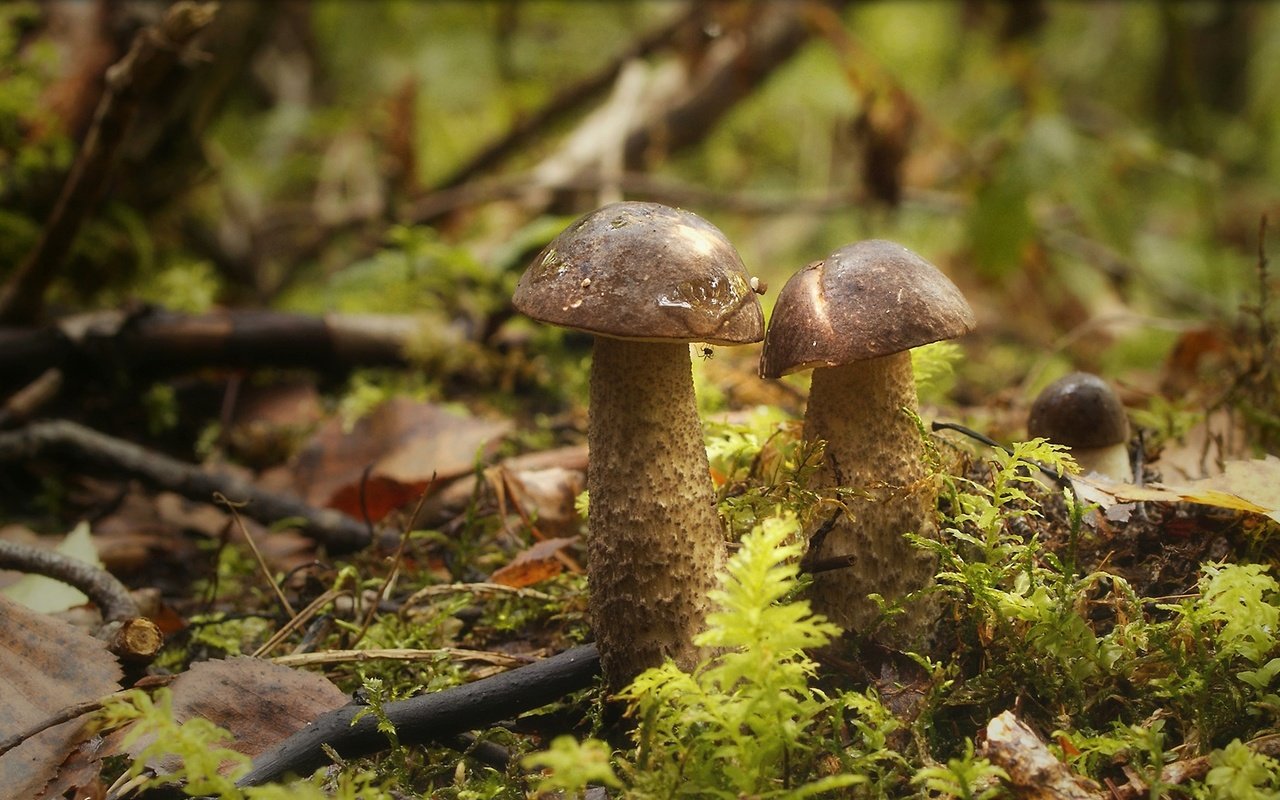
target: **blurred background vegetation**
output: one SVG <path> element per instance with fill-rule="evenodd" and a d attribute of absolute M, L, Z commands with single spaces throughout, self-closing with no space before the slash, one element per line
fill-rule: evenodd
<path fill-rule="evenodd" d="M 669 2 L 224 2 L 174 66 L 138 95 L 129 126 L 64 258 L 43 266 L 51 277 L 39 309 L 0 308 L 3 322 L 31 325 L 85 310 L 158 306 L 190 313 L 224 307 L 422 315 L 428 325 L 414 350 L 429 391 L 452 400 L 485 393 L 510 414 L 531 394 L 578 400 L 585 343 L 514 319 L 508 295 L 528 258 L 572 217 L 617 198 L 656 200 L 694 210 L 727 231 L 751 270 L 777 289 L 795 269 L 854 239 L 896 239 L 935 262 L 963 289 L 980 316 L 948 399 L 967 408 L 1023 407 L 1037 389 L 1071 368 L 1095 369 L 1118 383 L 1130 404 L 1214 404 L 1231 377 L 1253 370 L 1256 385 L 1274 388 L 1261 239 L 1264 215 L 1280 218 L 1280 7 L 1230 0 L 1191 2 Z M 137 32 L 163 18 L 166 3 L 86 1 L 0 5 L 0 280 L 11 282 L 32 255 L 102 101 L 108 67 L 123 58 Z M 698 369 L 750 371 L 755 349 L 745 348 Z M 1255 402 L 1261 445 L 1270 443 L 1274 408 Z M 726 402 L 757 400 L 744 379 Z"/>

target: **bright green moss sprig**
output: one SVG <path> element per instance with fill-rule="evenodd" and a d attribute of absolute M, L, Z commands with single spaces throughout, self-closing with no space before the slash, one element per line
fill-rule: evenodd
<path fill-rule="evenodd" d="M 597 741 L 576 742 L 567 736 L 556 740 L 549 751 L 529 756 L 525 763 L 551 768 L 538 790 L 579 791 L 590 782 L 625 787 L 627 798 L 672 797 L 807 797 L 864 781 L 864 775 L 848 774 L 818 775 L 813 729 L 833 710 L 833 702 L 808 684 L 816 665 L 804 651 L 827 644 L 839 629 L 810 611 L 808 601 L 791 599 L 796 587 L 801 546 L 794 540 L 799 525 L 792 514 L 762 520 L 742 541 L 741 549 L 730 559 L 720 587 L 711 596 L 717 610 L 708 615 L 708 628 L 696 642 L 723 652 L 687 674 L 670 662 L 641 674 L 620 695 L 637 721 L 634 751 L 619 759 L 615 768 L 602 758 L 608 747 Z"/>
<path fill-rule="evenodd" d="M 250 758 L 223 745 L 232 738 L 230 733 L 204 718 L 196 716 L 179 724 L 173 717 L 171 692 L 161 687 L 153 697 L 141 691 L 126 692 L 106 703 L 98 717 L 98 727 L 103 730 L 113 729 L 129 723 L 133 725 L 125 739 L 125 747 L 145 742 L 126 773 L 132 777 L 140 777 L 151 763 L 163 762 L 174 765 L 173 771 L 144 780 L 143 787 L 180 785 L 183 793 L 191 797 L 215 797 L 219 800 L 391 800 L 396 796 L 375 784 L 375 776 L 365 773 L 343 771 L 334 778 L 333 783 L 322 788 L 319 776 L 292 784 L 242 788 L 235 786 L 235 779 L 249 770 Z"/>

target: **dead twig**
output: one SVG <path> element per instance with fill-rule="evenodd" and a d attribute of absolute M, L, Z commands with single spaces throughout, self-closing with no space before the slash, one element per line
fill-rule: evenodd
<path fill-rule="evenodd" d="M 64 378 L 62 371 L 54 366 L 43 372 L 34 380 L 8 398 L 0 409 L 0 430 L 14 427 L 26 421 L 37 413 L 39 409 L 57 397 L 63 386 Z"/>
<path fill-rule="evenodd" d="M 153 621 L 142 616 L 138 605 L 126 586 L 108 572 L 90 563 L 55 552 L 0 539 L 0 568 L 42 575 L 72 586 L 85 594 L 98 608 L 105 622 L 95 633 L 96 637 L 106 642 L 108 650 L 124 661 L 136 664 L 150 663 L 163 644 L 163 634 Z"/>
<path fill-rule="evenodd" d="M 221 493 L 215 491 L 214 498 L 215 503 L 226 508 L 253 555 L 261 573 L 277 598 L 286 614 L 291 618 L 297 615 L 272 573 L 254 539 L 245 526 L 237 510 L 244 504 L 233 502 Z"/>
<path fill-rule="evenodd" d="M 591 99 L 602 93 L 612 85 L 624 67 L 633 60 L 646 57 L 658 49 L 668 46 L 681 30 L 696 22 L 705 12 L 700 3 L 688 3 L 683 10 L 676 14 L 670 21 L 635 40 L 600 69 L 559 92 L 544 105 L 532 112 L 519 117 L 507 133 L 484 148 L 438 184 L 439 189 L 449 189 L 467 184 L 477 175 L 499 165 L 509 156 L 521 151 L 529 141 Z"/>
<path fill-rule="evenodd" d="M 402 648 L 373 648 L 365 649 L 330 650 L 279 656 L 271 659 L 274 663 L 290 667 L 326 665 L 345 663 L 362 663 L 381 660 L 402 661 L 406 662 L 433 661 L 443 657 L 458 661 L 474 661 L 504 667 L 518 667 L 531 663 L 532 659 L 501 653 L 454 648 L 408 649 Z"/>
<path fill-rule="evenodd" d="M 136 602 L 122 583 L 108 572 L 90 563 L 55 552 L 0 539 L 0 568 L 43 575 L 74 587 L 84 593 L 98 607 L 105 621 L 121 621 L 138 617 L 140 613 Z"/>
<path fill-rule="evenodd" d="M 246 481 L 230 475 L 205 471 L 201 468 L 146 449 L 136 444 L 109 436 L 73 422 L 61 420 L 34 423 L 10 432 L 0 433 L 0 461 L 28 461 L 39 458 L 50 458 L 78 466 L 104 468 L 112 474 L 133 476 L 156 488 L 172 491 L 197 502 L 212 502 L 217 494 L 245 502 L 244 514 L 264 524 L 271 524 L 287 519 L 297 519 L 300 531 L 322 543 L 333 552 L 348 552 L 366 547 L 370 540 L 369 531 L 363 524 L 335 510 L 316 508 L 293 496 L 265 491 Z"/>

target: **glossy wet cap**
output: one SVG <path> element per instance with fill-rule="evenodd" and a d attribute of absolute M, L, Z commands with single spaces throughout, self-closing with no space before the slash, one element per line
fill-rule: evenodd
<path fill-rule="evenodd" d="M 655 203 L 625 202 L 608 205 L 577 219 L 542 250 L 521 277 L 512 300 L 517 310 L 534 319 L 606 336 L 661 341 L 695 341 L 716 344 L 737 344 L 759 341 L 763 335 L 763 315 L 740 256 L 721 231 L 695 214 Z"/>
<path fill-rule="evenodd" d="M 1125 409 L 1107 382 L 1090 373 L 1079 372 L 1068 375 L 1047 386 L 1036 398 L 1030 411 L 1027 424 L 1028 437 L 1045 438 L 1052 442 L 1075 448 L 1099 448 L 1127 442 L 1129 435 L 1129 427 Z"/>
<path fill-rule="evenodd" d="M 892 354 L 935 341 L 958 337 L 972 330 L 976 322 L 970 307 L 954 284 L 926 260 L 902 246 L 883 240 L 867 240 L 843 247 L 792 276 L 778 296 L 766 336 L 760 364 L 760 375 L 771 379 L 806 368 L 838 366 Z"/>

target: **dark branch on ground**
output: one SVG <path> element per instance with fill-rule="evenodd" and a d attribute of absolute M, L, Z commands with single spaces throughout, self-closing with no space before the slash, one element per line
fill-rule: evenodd
<path fill-rule="evenodd" d="M 213 502 L 218 495 L 247 504 L 240 510 L 244 515 L 268 525 L 288 519 L 297 519 L 299 531 L 325 545 L 331 552 L 340 553 L 361 549 L 370 542 L 371 534 L 367 526 L 333 509 L 318 509 L 293 496 L 265 491 L 244 480 L 230 475 L 214 473 L 69 421 L 62 420 L 32 423 L 22 428 L 0 434 L 0 462 L 22 462 L 40 458 L 55 459 L 70 465 L 104 469 L 115 476 L 126 475 L 135 477 L 156 488 L 172 491 L 197 502 Z"/>
<path fill-rule="evenodd" d="M 406 366 L 405 345 L 437 336 L 446 341 L 464 340 L 472 333 L 456 322 L 429 330 L 424 319 L 408 315 L 357 315 L 331 314 L 317 316 L 260 310 L 233 310 L 188 316 L 152 307 L 133 312 L 110 311 L 68 317 L 54 326 L 39 328 L 0 328 L 0 390 L 13 388 L 52 368 L 62 368 L 66 376 L 111 377 L 122 372 L 137 377 L 159 377 L 209 368 L 305 368 L 323 372 L 374 366 Z"/>
<path fill-rule="evenodd" d="M 415 744 L 441 741 L 471 730 L 476 730 L 555 701 L 569 693 L 589 687 L 599 673 L 599 657 L 594 645 L 585 645 L 526 666 L 468 684 L 384 705 L 387 719 L 394 725 L 400 743 Z M 291 774 L 305 777 L 329 762 L 326 745 L 345 758 L 359 757 L 389 748 L 388 738 L 377 729 L 378 719 L 369 713 L 353 724 L 352 719 L 365 707 L 347 706 L 325 714 L 254 761 L 253 769 L 237 783 L 241 786 L 259 786 Z"/>
<path fill-rule="evenodd" d="M 122 621 L 140 615 L 138 606 L 126 587 L 110 573 L 87 562 L 52 551 L 0 539 L 0 568 L 45 576 L 69 585 L 83 592 L 98 608 L 106 621 Z"/>

